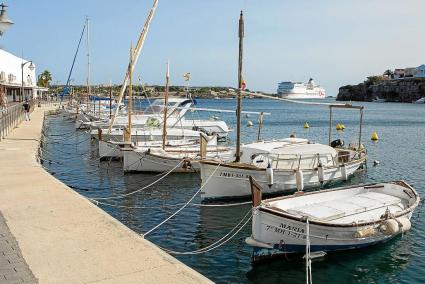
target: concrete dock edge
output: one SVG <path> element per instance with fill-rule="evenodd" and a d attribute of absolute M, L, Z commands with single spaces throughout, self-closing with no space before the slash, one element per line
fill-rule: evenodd
<path fill-rule="evenodd" d="M 23 257 L 34 275 L 41 283 L 212 283 L 209 279 L 164 252 L 157 247 L 134 232 L 45 171 L 36 159 L 45 111 L 52 107 L 43 107 L 34 109 L 30 121 L 24 121 L 5 139 L 0 142 L 0 209 L 11 232 L 17 241 Z"/>

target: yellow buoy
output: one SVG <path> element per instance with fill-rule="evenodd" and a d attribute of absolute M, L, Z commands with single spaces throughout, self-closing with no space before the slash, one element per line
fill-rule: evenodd
<path fill-rule="evenodd" d="M 310 127 L 308 123 L 306 121 L 303 127 L 306 129 L 308 129 Z"/>
<path fill-rule="evenodd" d="M 376 141 L 380 139 L 379 138 L 377 132 L 376 131 L 372 133 L 371 139 L 372 141 Z"/>
<path fill-rule="evenodd" d="M 343 130 L 345 129 L 345 125 L 343 124 L 341 124 L 342 131 Z"/>
<path fill-rule="evenodd" d="M 339 130 L 343 130 L 342 125 L 338 123 L 336 126 L 336 130 L 339 131 Z"/>

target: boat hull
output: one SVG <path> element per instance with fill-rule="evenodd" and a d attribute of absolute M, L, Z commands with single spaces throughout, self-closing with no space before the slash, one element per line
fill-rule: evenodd
<path fill-rule="evenodd" d="M 200 168 L 199 162 L 194 159 L 189 159 L 188 162 L 182 162 L 182 159 L 176 159 L 168 157 L 164 157 L 157 155 L 153 155 L 143 151 L 123 150 L 123 166 L 124 172 L 167 172 L 171 171 L 181 173 L 188 173 L 199 172 Z"/>
<path fill-rule="evenodd" d="M 246 197 L 251 195 L 249 177 L 252 176 L 263 188 L 265 194 L 271 194 L 288 191 L 292 191 L 297 189 L 296 170 L 274 170 L 274 178 L 273 185 L 269 186 L 267 178 L 266 169 L 246 169 L 238 167 L 229 167 L 225 165 L 220 165 L 216 171 L 217 164 L 211 163 L 201 163 L 201 177 L 203 184 L 203 189 L 201 192 L 202 199 L 209 199 Z M 304 188 L 309 188 L 318 187 L 331 181 L 343 180 L 342 167 L 333 167 L 324 168 L 324 183 L 319 182 L 318 169 L 303 170 L 303 180 Z M 346 165 L 346 176 L 352 176 L 358 168 L 366 161 L 364 157 Z"/>
<path fill-rule="evenodd" d="M 306 253 L 306 222 L 281 217 L 255 208 L 253 210 L 252 237 L 246 240 L 253 248 L 252 261 L 258 261 L 266 259 L 278 257 L 285 254 Z M 402 233 L 400 232 L 389 236 L 379 232 L 380 223 L 368 224 L 370 225 L 346 227 L 310 224 L 309 231 L 310 248 L 311 252 L 323 251 L 327 252 L 357 249 L 385 242 Z M 372 229 L 377 233 L 366 237 L 356 237 L 359 231 Z M 410 212 L 400 217 L 406 217 L 410 220 L 412 213 Z"/>

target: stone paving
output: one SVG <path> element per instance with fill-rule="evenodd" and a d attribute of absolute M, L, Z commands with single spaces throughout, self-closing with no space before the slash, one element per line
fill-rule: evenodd
<path fill-rule="evenodd" d="M 14 237 L 11 233 L 1 212 L 0 213 L 0 283 L 10 284 L 15 283 L 39 283 L 29 268 L 25 260 L 22 255 L 17 242 Z"/>

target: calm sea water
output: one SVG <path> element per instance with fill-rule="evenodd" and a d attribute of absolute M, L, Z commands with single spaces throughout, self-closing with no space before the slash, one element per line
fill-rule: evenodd
<path fill-rule="evenodd" d="M 421 196 L 425 196 L 425 105 L 382 103 L 364 103 L 365 109 L 363 137 L 369 156 L 368 171 L 358 173 L 345 184 L 405 179 L 416 188 Z M 121 162 L 99 162 L 97 155 L 97 150 L 85 132 L 75 132 L 73 122 L 58 115 L 47 117 L 45 129 L 47 137 L 43 155 L 45 168 L 58 178 L 81 194 L 88 197 L 103 197 L 131 192 L 157 179 L 159 175 L 147 174 L 123 174 Z M 352 252 L 330 253 L 324 258 L 313 262 L 313 279 L 315 283 L 425 283 L 425 233 L 424 208 L 419 207 L 412 218 L 412 230 L 386 244 Z M 176 255 L 178 259 L 218 283 L 305 283 L 305 264 L 301 259 L 281 260 L 253 266 L 250 258 L 252 249 L 243 242 L 251 230 L 249 222 L 231 241 L 213 251 L 196 255 Z M 212 207 L 188 206 L 174 218 L 146 238 L 162 247 L 176 251 L 192 251 L 205 247 L 219 239 L 230 231 L 251 208 L 247 205 L 234 207 Z M 171 174 L 157 184 L 137 194 L 110 202 L 120 207 L 100 206 L 107 212 L 135 231 L 141 233 L 147 231 L 176 211 L 180 207 L 172 206 L 186 202 L 199 188 L 200 180 L 198 174 Z M 244 110 L 271 112 L 271 116 L 265 116 L 262 138 L 283 138 L 292 134 L 327 144 L 329 111 L 327 107 L 308 106 L 256 99 L 250 99 L 243 102 Z M 357 141 L 359 113 L 354 110 L 339 110 L 334 113 L 334 126 L 337 122 L 345 124 L 346 130 L 341 133 L 333 132 L 333 139 L 342 138 L 347 143 Z M 243 141 L 249 142 L 255 139 L 257 130 L 257 116 L 243 117 Z M 198 100 L 198 107 L 235 109 L 235 100 Z M 219 113 L 214 114 L 225 120 L 233 127 L 235 122 L 234 114 Z M 370 135 L 376 130 L 381 138 L 377 143 L 370 142 Z M 209 118 L 213 113 L 190 113 L 193 117 Z M 251 129 L 245 126 L 249 120 L 255 123 Z M 309 122 L 310 129 L 303 129 L 304 122 Z M 373 166 L 373 160 L 381 161 L 378 167 Z M 193 203 L 200 203 L 198 196 Z"/>

